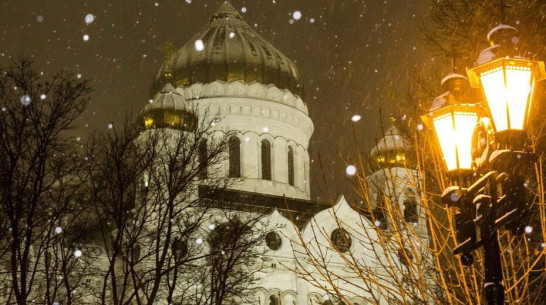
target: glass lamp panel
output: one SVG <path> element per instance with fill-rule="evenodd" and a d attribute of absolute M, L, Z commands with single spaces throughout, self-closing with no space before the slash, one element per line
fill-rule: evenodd
<path fill-rule="evenodd" d="M 434 118 L 433 121 L 434 127 L 447 168 L 448 172 L 449 171 L 457 169 L 456 150 L 456 142 L 454 141 L 455 137 L 452 114 L 448 113 Z"/>
<path fill-rule="evenodd" d="M 507 97 L 504 78 L 504 75 L 502 67 L 498 67 L 491 70 L 484 72 L 480 75 L 482 86 L 496 130 L 499 131 L 505 130 L 509 128 L 508 124 L 507 107 Z"/>
<path fill-rule="evenodd" d="M 460 111 L 454 111 L 439 116 L 433 119 L 433 123 L 446 165 L 448 171 L 460 169 L 472 169 L 471 141 L 473 132 L 478 121 L 477 113 Z"/>
<path fill-rule="evenodd" d="M 454 126 L 455 124 L 454 132 L 456 141 L 457 149 L 457 154 L 459 165 L 459 169 L 472 169 L 472 136 L 478 120 L 477 114 L 470 112 L 454 111 Z"/>
<path fill-rule="evenodd" d="M 514 129 L 523 130 L 528 107 L 527 106 L 531 92 L 531 67 L 506 66 L 506 85 L 507 101 L 509 113 L 509 128 Z"/>

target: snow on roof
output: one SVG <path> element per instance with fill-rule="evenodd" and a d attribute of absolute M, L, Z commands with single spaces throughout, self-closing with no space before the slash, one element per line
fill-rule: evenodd
<path fill-rule="evenodd" d="M 483 49 L 479 56 L 477 61 L 477 65 L 480 65 L 488 62 L 493 60 L 496 56 L 495 52 L 494 52 L 498 47 L 499 49 L 499 45 L 496 45 Z"/>
<path fill-rule="evenodd" d="M 407 149 L 410 145 L 409 144 L 400 133 L 398 129 L 393 125 L 385 134 L 385 135 L 371 151 L 371 156 L 375 155 L 380 152 L 384 151 L 397 150 Z"/>
<path fill-rule="evenodd" d="M 444 83 L 451 79 L 456 78 L 462 78 L 466 79 L 468 78 L 460 74 L 456 73 L 451 73 L 447 75 L 441 80 L 441 85 L 444 85 Z"/>
<path fill-rule="evenodd" d="M 447 102 L 447 96 L 448 96 L 450 92 L 448 91 L 443 94 L 439 96 L 434 99 L 431 106 L 430 111 L 433 111 L 439 109 L 444 106 Z"/>
<path fill-rule="evenodd" d="M 506 29 L 510 29 L 517 32 L 517 29 L 514 27 L 508 25 L 500 24 L 499 25 L 493 28 L 488 32 L 487 37 L 488 41 L 489 41 L 492 35 L 496 32 L 500 30 Z"/>

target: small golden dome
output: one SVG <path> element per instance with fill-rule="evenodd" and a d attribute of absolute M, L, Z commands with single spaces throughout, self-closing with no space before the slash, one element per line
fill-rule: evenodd
<path fill-rule="evenodd" d="M 146 129 L 161 128 L 165 127 L 189 131 L 194 131 L 197 124 L 197 117 L 189 102 L 185 100 L 183 96 L 179 94 L 171 84 L 166 84 L 160 92 L 155 97 L 152 102 L 146 105 L 140 112 L 139 117 L 141 121 Z"/>
<path fill-rule="evenodd" d="M 370 152 L 369 162 L 372 170 L 376 170 L 380 168 L 399 167 L 407 167 L 412 159 L 412 155 L 410 143 L 404 138 L 396 127 L 392 126 L 385 134 L 385 135 Z"/>

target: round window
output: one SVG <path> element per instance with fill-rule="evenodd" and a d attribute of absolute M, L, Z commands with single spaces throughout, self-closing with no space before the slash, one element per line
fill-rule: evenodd
<path fill-rule="evenodd" d="M 276 232 L 272 231 L 267 234 L 265 239 L 266 241 L 266 245 L 272 250 L 279 250 L 282 244 L 282 239 L 280 235 Z"/>
<path fill-rule="evenodd" d="M 339 228 L 336 228 L 331 234 L 331 238 L 330 236 L 333 245 L 335 246 L 337 250 L 341 252 L 345 252 L 349 250 L 351 246 L 352 242 L 352 241 L 351 237 L 349 233 L 343 229 Z"/>

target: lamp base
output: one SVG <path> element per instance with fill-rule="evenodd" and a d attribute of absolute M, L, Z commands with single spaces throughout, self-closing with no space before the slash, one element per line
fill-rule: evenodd
<path fill-rule="evenodd" d="M 514 151 L 506 149 L 504 150 L 497 150 L 492 153 L 489 160 L 490 165 L 492 169 L 497 171 L 501 173 L 503 172 L 507 173 L 511 176 L 524 176 L 527 171 L 533 166 L 536 161 L 538 157 L 536 154 L 528 152 L 522 151 Z"/>
<path fill-rule="evenodd" d="M 471 169 L 455 169 L 457 170 L 452 170 L 447 172 L 446 175 L 452 183 L 453 184 L 461 187 L 465 187 L 469 186 L 472 182 L 473 176 L 474 178 L 475 171 Z"/>
<path fill-rule="evenodd" d="M 497 149 L 524 150 L 527 138 L 525 130 L 505 130 L 499 132 L 495 135 L 495 139 L 498 145 Z"/>

